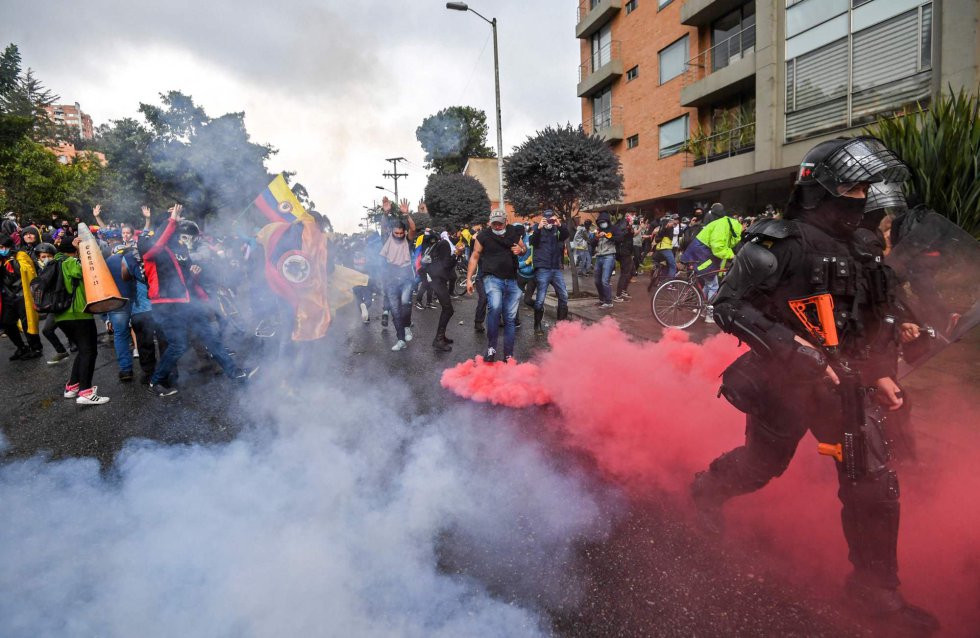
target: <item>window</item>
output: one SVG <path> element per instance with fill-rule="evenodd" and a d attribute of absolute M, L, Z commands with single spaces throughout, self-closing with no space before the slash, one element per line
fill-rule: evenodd
<path fill-rule="evenodd" d="M 635 148 L 639 143 L 639 138 L 637 133 L 627 138 L 627 148 L 630 149 Z"/>
<path fill-rule="evenodd" d="M 659 157 L 663 158 L 680 152 L 681 148 L 688 138 L 689 134 L 689 117 L 687 114 L 665 123 L 659 126 Z"/>
<path fill-rule="evenodd" d="M 611 61 L 612 45 L 611 28 L 611 24 L 606 24 L 596 33 L 591 36 L 591 54 L 592 72 L 600 68 Z"/>
<path fill-rule="evenodd" d="M 593 98 L 593 131 L 609 128 L 612 124 L 611 88 L 607 88 Z"/>
<path fill-rule="evenodd" d="M 659 65 L 659 78 L 660 84 L 663 84 L 671 79 L 680 75 L 684 72 L 689 55 L 688 35 L 684 37 L 662 50 L 658 53 Z"/>
<path fill-rule="evenodd" d="M 671 3 L 674 0 L 658 0 L 658 10 L 662 9 Z"/>
<path fill-rule="evenodd" d="M 755 38 L 755 1 L 746 4 L 730 12 L 711 24 L 711 41 L 712 51 L 711 55 L 712 71 L 716 71 L 727 66 L 734 59 L 741 59 L 741 54 L 749 50 L 754 50 Z"/>
<path fill-rule="evenodd" d="M 786 10 L 786 37 L 790 38 L 804 31 L 820 24 L 831 18 L 848 11 L 848 0 L 805 0 L 794 5 Z"/>
<path fill-rule="evenodd" d="M 629 0 L 625 6 L 627 15 L 631 13 L 636 9 L 637 5 L 637 0 Z"/>
<path fill-rule="evenodd" d="M 851 13 L 845 13 L 814 26 L 787 41 L 785 125 L 786 142 L 870 122 L 878 115 L 929 97 L 931 87 L 932 3 L 927 2 L 898 14 L 900 3 L 893 0 L 869 0 Z M 834 29 L 833 41 L 823 42 L 829 35 L 825 32 L 832 24 Z M 810 5 L 814 0 L 803 0 L 793 8 Z"/>
<path fill-rule="evenodd" d="M 638 77 L 638 65 L 628 70 L 626 74 L 627 81 L 632 81 Z"/>

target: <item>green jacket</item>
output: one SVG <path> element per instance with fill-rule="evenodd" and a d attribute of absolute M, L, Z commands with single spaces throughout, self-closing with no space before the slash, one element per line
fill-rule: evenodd
<path fill-rule="evenodd" d="M 79 260 L 75 257 L 69 257 L 63 253 L 59 253 L 54 258 L 61 261 L 61 269 L 66 288 L 70 291 L 75 291 L 71 307 L 55 317 L 56 322 L 75 320 L 93 319 L 93 315 L 85 312 L 85 307 L 87 303 L 82 277 L 82 272 Z"/>
<path fill-rule="evenodd" d="M 725 268 L 728 261 L 734 257 L 733 248 L 740 242 L 742 230 L 741 224 L 736 220 L 730 217 L 724 216 L 709 223 L 697 234 L 696 238 L 710 249 L 713 255 L 722 261 L 721 268 Z"/>

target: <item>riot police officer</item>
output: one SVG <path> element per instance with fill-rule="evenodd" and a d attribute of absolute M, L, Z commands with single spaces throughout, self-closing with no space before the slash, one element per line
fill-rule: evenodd
<path fill-rule="evenodd" d="M 821 142 L 803 157 L 784 220 L 765 220 L 750 228 L 713 303 L 716 323 L 752 348 L 723 373 L 722 395 L 747 416 L 745 444 L 718 457 L 696 477 L 691 490 L 702 522 L 708 531 L 721 532 L 721 505 L 730 498 L 757 490 L 784 472 L 808 429 L 836 455 L 843 528 L 854 569 L 847 581 L 848 594 L 864 609 L 917 633 L 927 634 L 939 628 L 934 616 L 905 602 L 898 590 L 897 545 L 899 522 L 898 476 L 888 464 L 887 418 L 907 408 L 904 395 L 895 380 L 898 353 L 895 323 L 895 277 L 876 252 L 863 249 L 854 238 L 864 219 L 867 191 L 872 184 L 897 184 L 909 177 L 906 165 L 877 139 L 865 136 Z"/>

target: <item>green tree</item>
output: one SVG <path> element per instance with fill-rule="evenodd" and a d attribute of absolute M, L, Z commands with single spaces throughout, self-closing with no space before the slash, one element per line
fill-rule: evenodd
<path fill-rule="evenodd" d="M 570 237 L 574 236 L 575 226 L 574 216 L 580 209 L 604 205 L 620 200 L 623 195 L 623 178 L 619 158 L 599 136 L 586 134 L 582 128 L 567 124 L 563 127 L 548 127 L 527 138 L 504 162 L 504 175 L 507 186 L 507 198 L 521 215 L 530 216 L 546 208 L 551 208 L 568 228 Z M 580 294 L 577 271 L 573 268 L 573 294 Z"/>
<path fill-rule="evenodd" d="M 430 174 L 424 193 L 426 207 L 434 222 L 441 225 L 451 225 L 457 228 L 484 220 L 490 211 L 490 202 L 486 189 L 478 180 L 471 176 L 459 174 L 445 174 Z"/>
<path fill-rule="evenodd" d="M 0 116 L 13 116 L 29 118 L 33 121 L 33 128 L 27 132 L 34 141 L 54 140 L 59 127 L 49 117 L 46 108 L 51 105 L 60 98 L 45 87 L 30 68 L 23 72 L 21 66 L 21 58 L 18 47 L 10 43 L 0 56 Z"/>
<path fill-rule="evenodd" d="M 61 164 L 53 153 L 40 144 L 24 136 L 12 147 L 0 153 L 0 209 L 15 211 L 27 219 L 49 219 L 52 214 L 63 215 L 71 214 L 91 219 L 88 213 L 101 195 L 103 169 L 99 161 L 86 157 L 81 157 L 71 164 Z"/>
<path fill-rule="evenodd" d="M 943 94 L 927 108 L 918 107 L 906 114 L 896 117 L 880 117 L 867 131 L 878 137 L 907 163 L 911 170 L 911 178 L 904 185 L 910 204 L 924 204 L 945 216 L 975 236 L 980 237 L 980 140 L 980 101 L 976 93 L 969 93 L 961 89 L 958 93 Z"/>
<path fill-rule="evenodd" d="M 416 136 L 425 152 L 425 166 L 439 174 L 461 173 L 469 157 L 486 158 L 496 157 L 495 153 L 487 144 L 488 127 L 486 117 L 486 113 L 482 110 L 466 106 L 453 106 L 440 110 L 437 114 L 426 117 L 416 131 Z"/>

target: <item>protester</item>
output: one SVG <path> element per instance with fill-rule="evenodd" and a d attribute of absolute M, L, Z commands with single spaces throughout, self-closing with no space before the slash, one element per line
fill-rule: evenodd
<path fill-rule="evenodd" d="M 593 238 L 592 245 L 595 256 L 595 284 L 600 300 L 596 305 L 606 309 L 613 307 L 611 280 L 612 273 L 614 268 L 617 250 L 617 243 L 622 241 L 621 230 L 611 224 L 609 212 L 601 211 L 597 218 L 597 230 Z"/>
<path fill-rule="evenodd" d="M 36 275 L 34 262 L 30 254 L 16 248 L 14 239 L 8 235 L 0 235 L 0 322 L 4 332 L 16 349 L 10 361 L 33 359 L 42 356 L 43 347 L 40 340 L 38 315 L 31 300 L 30 283 Z M 22 329 L 26 337 L 26 344 L 20 333 Z"/>
<path fill-rule="evenodd" d="M 568 295 L 563 274 L 560 269 L 565 241 L 568 237 L 568 230 L 560 223 L 552 210 L 548 209 L 543 212 L 543 220 L 537 231 L 529 240 L 534 251 L 533 261 L 534 277 L 536 285 L 536 296 L 534 306 L 534 332 L 539 335 L 544 334 L 542 323 L 544 312 L 544 304 L 549 284 L 554 286 L 558 296 L 557 315 L 558 320 L 566 319 L 568 314 Z"/>
<path fill-rule="evenodd" d="M 112 255 L 106 259 L 106 265 L 122 297 L 127 300 L 125 305 L 107 315 L 113 330 L 115 350 L 119 367 L 119 381 L 128 382 L 133 379 L 133 354 L 134 346 L 132 336 L 135 332 L 137 351 L 144 382 L 148 384 L 155 369 L 156 359 L 154 339 L 155 327 L 151 314 L 151 304 L 147 292 L 145 275 L 135 246 L 128 247 L 124 242 L 118 246 Z"/>
<path fill-rule="evenodd" d="M 396 221 L 380 252 L 384 262 L 385 293 L 396 330 L 397 341 L 392 348 L 393 352 L 403 350 L 413 338 L 411 327 L 412 295 L 415 279 L 409 242 L 413 239 L 414 223 L 409 216 L 408 224 L 401 220 Z"/>
<path fill-rule="evenodd" d="M 741 225 L 729 216 L 727 211 L 719 203 L 711 206 L 711 215 L 715 218 L 700 231 L 682 255 L 682 261 L 693 264 L 703 284 L 705 298 L 710 305 L 719 287 L 719 271 L 723 270 L 734 256 L 734 248 L 741 239 L 742 229 Z M 705 317 L 705 323 L 714 323 L 712 308 L 709 304 Z"/>
<path fill-rule="evenodd" d="M 78 237 L 74 237 L 71 241 L 62 241 L 59 247 L 59 254 L 56 256 L 65 287 L 71 295 L 71 304 L 69 308 L 57 314 L 55 319 L 58 325 L 77 347 L 70 374 L 64 390 L 64 397 L 69 399 L 74 398 L 77 404 L 89 406 L 99 405 L 109 402 L 109 397 L 98 395 L 96 386 L 92 385 L 96 365 L 98 344 L 98 335 L 95 317 L 84 310 L 88 304 L 82 277 L 82 268 L 77 256 Z"/>
<path fill-rule="evenodd" d="M 573 264 L 580 276 L 587 275 L 591 263 L 591 259 L 588 242 L 589 236 L 589 226 L 591 226 L 591 220 L 587 220 L 584 224 L 578 226 L 570 246 L 573 251 Z"/>
<path fill-rule="evenodd" d="M 619 238 L 616 242 L 616 257 L 619 267 L 619 274 L 614 302 L 628 302 L 631 298 L 628 288 L 634 274 L 633 263 L 633 236 L 632 215 L 626 215 L 615 224 L 619 229 Z"/>
<path fill-rule="evenodd" d="M 446 332 L 449 322 L 454 314 L 454 310 L 450 293 L 450 281 L 455 268 L 455 252 L 456 248 L 447 231 L 443 231 L 437 239 L 430 240 L 432 244 L 431 249 L 428 253 L 430 259 L 427 265 L 427 273 L 431 280 L 431 289 L 438 300 L 441 308 L 436 334 L 431 345 L 437 350 L 448 351 L 452 349 L 453 340 L 447 337 Z"/>
<path fill-rule="evenodd" d="M 522 230 L 506 224 L 506 212 L 498 209 L 491 213 L 488 228 L 483 229 L 475 238 L 473 251 L 468 267 L 467 294 L 473 294 L 473 277 L 479 267 L 488 300 L 487 349 L 483 361 L 490 362 L 496 361 L 500 317 L 502 313 L 504 320 L 504 336 L 503 353 L 505 362 L 513 358 L 515 339 L 515 321 L 521 297 L 517 281 L 517 257 L 526 251 Z"/>
<path fill-rule="evenodd" d="M 47 362 L 48 365 L 56 365 L 70 356 L 68 351 L 58 337 L 55 331 L 58 327 L 55 313 L 49 313 L 44 316 L 41 332 L 56 351 Z M 38 265 L 38 273 L 39 275 L 58 254 L 58 248 L 52 244 L 44 242 L 38 245 L 35 250 L 35 258 Z M 73 351 L 77 351 L 77 346 L 72 342 L 62 327 L 63 332 L 69 340 L 69 348 Z"/>
<path fill-rule="evenodd" d="M 661 223 L 656 233 L 654 243 L 655 243 L 656 257 L 663 261 L 667 267 L 666 278 L 670 279 L 676 275 L 677 271 L 674 253 L 674 243 L 676 240 L 678 225 L 677 221 L 666 216 L 661 221 Z"/>

